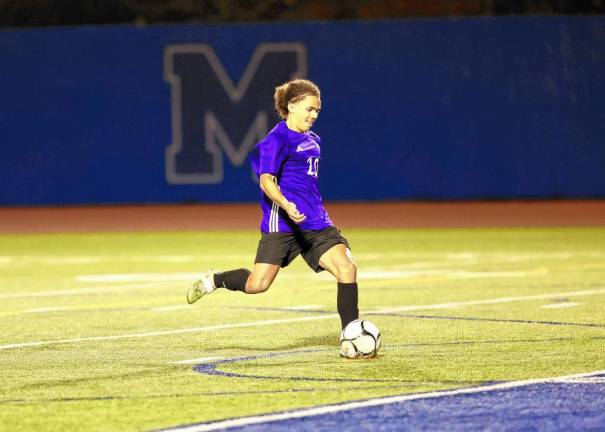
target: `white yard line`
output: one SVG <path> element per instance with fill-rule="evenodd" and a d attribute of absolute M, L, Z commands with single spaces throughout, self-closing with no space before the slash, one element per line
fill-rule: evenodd
<path fill-rule="evenodd" d="M 579 377 L 569 377 L 563 378 L 556 380 L 557 383 L 576 384 L 605 384 L 605 377 L 601 377 L 595 376 L 597 377 L 587 376 L 583 376 Z"/>
<path fill-rule="evenodd" d="M 512 297 L 508 297 L 470 301 L 445 303 L 426 305 L 404 306 L 390 308 L 372 312 L 374 314 L 385 314 L 406 311 L 424 310 L 433 309 L 446 309 L 474 305 L 496 304 L 522 301 L 526 301 L 547 299 L 567 297 L 575 297 L 601 294 L 605 293 L 605 289 L 599 289 L 595 290 L 588 290 L 567 292 L 533 295 Z"/>
<path fill-rule="evenodd" d="M 174 305 L 170 306 L 167 306 L 152 308 L 151 311 L 160 312 L 166 312 L 178 310 L 187 309 L 191 308 L 191 305 Z"/>
<path fill-rule="evenodd" d="M 55 312 L 64 311 L 72 309 L 73 308 L 65 307 L 45 307 L 41 308 L 34 308 L 23 311 L 26 313 L 42 313 Z"/>
<path fill-rule="evenodd" d="M 0 350 L 51 345 L 86 342 L 91 341 L 102 341 L 161 336 L 178 334 L 195 333 L 240 328 L 270 325 L 328 319 L 332 319 L 338 316 L 337 314 L 323 314 L 304 317 L 249 322 L 181 329 L 119 335 L 89 337 L 43 341 L 27 342 L 12 344 L 0 345 Z M 426 305 L 404 306 L 373 311 L 362 311 L 362 313 L 383 314 L 406 311 L 451 308 L 470 305 L 493 304 L 521 301 L 526 301 L 555 298 L 585 296 L 605 293 L 605 289 L 599 289 L 547 294 L 500 298 L 472 301 Z"/>
<path fill-rule="evenodd" d="M 75 277 L 76 282 L 93 283 L 138 282 L 157 282 L 180 281 L 193 281 L 199 278 L 202 272 L 173 272 L 161 273 L 134 273 L 112 274 L 81 275 Z"/>
<path fill-rule="evenodd" d="M 28 342 L 3 345 L 0 345 L 0 351 L 12 349 L 63 344 L 77 343 L 95 341 L 105 341 L 136 338 L 141 338 L 172 335 L 192 333 L 198 333 L 229 329 L 251 327 L 272 325 L 326 319 L 332 319 L 339 316 L 336 314 L 323 314 L 325 315 L 272 320 L 258 321 L 243 323 L 239 323 L 180 329 L 140 333 L 134 333 L 119 335 L 76 338 L 55 340 Z"/>
<path fill-rule="evenodd" d="M 182 282 L 190 282 L 199 277 L 200 273 L 135 273 L 129 274 L 83 275 L 76 277 L 76 282 L 93 283 L 122 283 L 119 285 L 105 286 L 49 291 L 4 293 L 0 293 L 0 299 L 28 298 L 89 295 L 129 289 L 148 289 L 160 284 L 164 287 L 169 283 Z M 541 272 L 472 272 L 436 270 L 428 271 L 382 271 L 360 272 L 360 278 L 369 280 L 390 279 L 413 278 L 432 276 L 443 276 L 458 279 L 505 277 L 523 277 L 541 275 Z M 300 278 L 299 274 L 284 273 L 283 278 Z M 321 275 L 322 280 L 332 280 L 332 275 Z"/>
<path fill-rule="evenodd" d="M 21 266 L 41 265 L 52 266 L 65 266 L 120 262 L 145 263 L 167 263 L 212 262 L 218 259 L 223 260 L 249 260 L 249 254 L 215 253 L 210 254 L 162 255 L 151 254 L 147 255 L 67 255 L 63 256 L 51 255 L 0 255 L 0 265 Z"/>
<path fill-rule="evenodd" d="M 516 278 L 539 277 L 547 275 L 550 272 L 544 268 L 538 268 L 526 271 L 469 271 L 452 269 L 436 268 L 431 269 L 403 270 L 377 270 L 368 269 L 358 271 L 358 279 L 365 281 L 385 280 L 394 279 L 412 279 L 432 277 L 440 277 L 448 279 L 478 279 L 501 278 Z M 327 274 L 320 274 L 319 278 L 323 281 L 333 280 L 333 275 Z M 287 277 L 299 277 L 295 274 L 283 274 Z"/>
<path fill-rule="evenodd" d="M 211 362 L 217 360 L 223 359 L 225 357 L 209 357 L 193 359 L 182 360 L 171 362 L 169 363 L 172 364 L 181 364 L 185 365 L 194 364 L 199 364 Z"/>
<path fill-rule="evenodd" d="M 160 282 L 137 284 L 130 284 L 116 285 L 109 287 L 105 286 L 99 287 L 93 287 L 65 290 L 48 291 L 26 292 L 4 293 L 0 293 L 0 299 L 34 298 L 41 297 L 54 297 L 69 296 L 92 295 L 101 294 L 109 292 L 135 290 L 141 289 L 158 288 L 166 289 L 166 286 L 169 282 L 158 281 Z"/>
<path fill-rule="evenodd" d="M 327 405 L 275 414 L 270 414 L 246 417 L 209 423 L 165 429 L 165 431 L 192 432 L 205 432 L 237 427 L 268 423 L 298 418 L 311 417 L 327 414 L 364 408 L 424 399 L 432 399 L 453 396 L 483 393 L 518 388 L 538 384 L 563 382 L 564 383 L 575 380 L 588 379 L 593 376 L 605 374 L 605 370 L 552 378 L 544 378 L 515 381 L 485 386 L 407 395 L 393 396 L 339 404 Z"/>
<path fill-rule="evenodd" d="M 322 305 L 301 305 L 297 306 L 290 306 L 282 308 L 285 310 L 295 311 L 316 310 L 324 308 L 324 306 Z"/>
<path fill-rule="evenodd" d="M 541 308 L 550 309 L 556 309 L 574 307 L 579 305 L 579 303 L 575 302 L 560 302 L 562 303 L 557 303 L 545 305 L 541 306 Z"/>

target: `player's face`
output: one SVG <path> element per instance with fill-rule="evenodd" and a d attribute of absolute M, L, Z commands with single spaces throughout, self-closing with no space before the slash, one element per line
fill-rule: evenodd
<path fill-rule="evenodd" d="M 302 99 L 288 105 L 289 113 L 286 121 L 289 128 L 298 132 L 305 132 L 310 129 L 317 118 L 321 107 L 321 102 L 319 98 L 311 95 L 307 95 Z"/>

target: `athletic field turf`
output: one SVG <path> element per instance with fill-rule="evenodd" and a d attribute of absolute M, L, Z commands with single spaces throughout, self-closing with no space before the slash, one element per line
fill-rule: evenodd
<path fill-rule="evenodd" d="M 211 267 L 222 269 L 251 266 L 259 234 L 253 231 L 215 232 L 1 235 L 0 245 L 0 430 L 155 430 L 159 429 L 212 430 L 238 425 L 237 430 L 304 430 L 515 429 L 576 430 L 605 428 L 605 228 L 475 229 L 381 230 L 345 230 L 358 263 L 362 317 L 375 322 L 382 331 L 384 346 L 374 360 L 345 360 L 338 357 L 339 319 L 335 312 L 336 285 L 329 275 L 312 273 L 300 258 L 282 272 L 267 294 L 252 296 L 220 290 L 189 307 L 184 293 L 198 271 Z"/>

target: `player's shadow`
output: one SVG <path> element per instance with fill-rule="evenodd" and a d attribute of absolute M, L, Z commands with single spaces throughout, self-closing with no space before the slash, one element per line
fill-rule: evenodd
<path fill-rule="evenodd" d="M 339 338 L 337 334 L 336 336 L 332 333 L 328 334 L 310 336 L 297 339 L 295 343 L 294 342 L 294 347 L 308 347 L 321 346 L 332 347 L 339 344 Z"/>
<path fill-rule="evenodd" d="M 237 345 L 235 344 L 214 346 L 213 349 L 218 350 L 231 350 L 255 352 L 263 351 L 261 352 L 281 351 L 297 349 L 311 349 L 315 347 L 337 347 L 339 343 L 339 338 L 332 333 L 328 334 L 322 335 L 317 335 L 299 338 L 287 344 L 259 346 L 251 345 Z"/>

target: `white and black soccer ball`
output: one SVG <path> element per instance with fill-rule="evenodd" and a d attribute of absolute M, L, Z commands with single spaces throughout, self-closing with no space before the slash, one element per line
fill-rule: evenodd
<path fill-rule="evenodd" d="M 375 357 L 381 346 L 381 335 L 377 326 L 368 320 L 357 319 L 349 323 L 342 331 L 340 338 L 340 347 L 341 345 L 340 356 L 348 358 L 370 358 Z"/>

